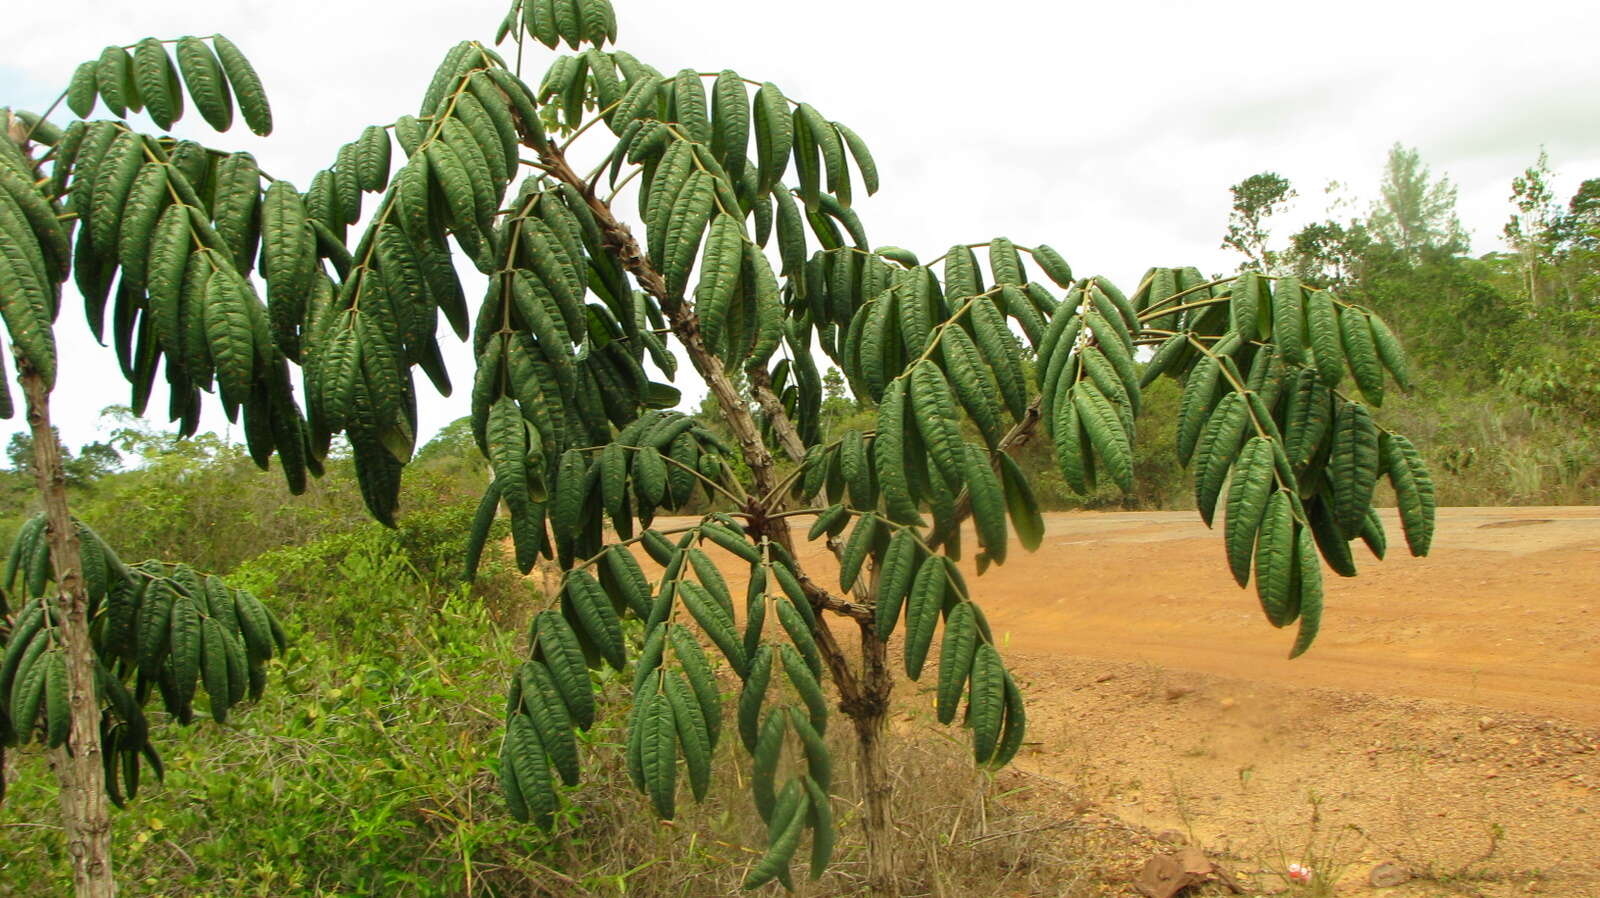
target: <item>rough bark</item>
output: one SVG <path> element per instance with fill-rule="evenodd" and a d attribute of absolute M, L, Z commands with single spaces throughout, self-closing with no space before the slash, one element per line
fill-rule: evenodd
<path fill-rule="evenodd" d="M 884 743 L 887 732 L 887 702 L 872 708 L 863 708 L 850 716 L 857 738 L 857 769 L 860 795 L 863 805 L 863 822 L 867 843 L 867 878 L 869 888 L 876 894 L 887 896 L 899 895 L 899 879 L 895 838 L 896 833 L 891 814 L 893 784 Z M 876 644 L 876 638 L 864 634 L 863 648 L 867 647 L 867 639 Z"/>
<path fill-rule="evenodd" d="M 32 435 L 37 486 L 45 506 L 48 539 L 58 591 L 57 605 L 61 617 L 60 637 L 65 655 L 71 722 L 68 744 L 50 752 L 50 763 L 59 783 L 59 800 L 76 895 L 80 898 L 113 898 L 117 893 L 111 862 L 110 824 L 99 735 L 99 711 L 94 689 L 94 655 L 88 627 L 88 599 L 83 580 L 78 538 L 67 505 L 64 474 L 59 447 L 49 421 L 48 389 L 21 353 L 15 353 L 27 407 L 27 418 Z"/>
<path fill-rule="evenodd" d="M 771 422 L 779 441 L 790 460 L 797 464 L 804 460 L 805 446 L 782 404 L 772 390 L 770 373 L 764 366 L 751 366 L 747 371 L 751 382 L 753 395 Z"/>

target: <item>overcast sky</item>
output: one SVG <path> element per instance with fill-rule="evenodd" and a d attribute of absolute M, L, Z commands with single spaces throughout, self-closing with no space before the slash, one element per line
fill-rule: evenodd
<path fill-rule="evenodd" d="M 1600 68 L 1593 60 L 1593 5 L 1566 0 L 1490 7 L 1397 0 L 1329 4 L 1152 2 L 1058 3 L 995 0 L 973 3 L 831 0 L 778 4 L 744 0 L 617 0 L 622 47 L 661 70 L 734 68 L 853 127 L 872 146 L 884 178 L 880 193 L 857 203 L 873 243 L 907 246 L 928 258 L 956 242 L 977 242 L 998 235 L 1059 248 L 1079 274 L 1103 273 L 1128 286 L 1150 265 L 1193 265 L 1218 273 L 1236 264 L 1218 245 L 1230 207 L 1229 185 L 1267 169 L 1289 178 L 1301 195 L 1277 237 L 1324 213 L 1326 183 L 1343 182 L 1360 215 L 1371 202 L 1387 150 L 1395 141 L 1418 148 L 1425 163 L 1460 186 L 1459 211 L 1477 254 L 1499 249 L 1511 179 L 1547 148 L 1563 202 L 1582 179 L 1600 175 Z M 471 0 L 450 3 L 226 0 L 55 1 L 12 5 L 0 78 L 0 104 L 41 111 L 65 85 L 76 65 L 110 43 L 222 32 L 239 44 L 263 77 L 275 114 L 276 132 L 259 140 L 238 124 L 226 135 L 209 134 L 192 109 L 177 132 L 255 154 L 264 169 L 302 186 L 365 126 L 412 112 L 443 53 L 459 38 L 491 39 L 506 4 Z M 128 399 L 111 350 L 94 347 L 71 287 L 57 329 L 64 369 L 52 408 L 70 447 L 95 438 L 99 409 Z M 421 377 L 423 438 L 465 411 L 464 393 L 438 400 Z M 530 41 L 523 76 L 535 82 L 553 55 Z M 471 359 L 451 338 L 457 385 L 465 384 Z M 23 425 L 0 420 L 0 442 Z M 221 431 L 227 422 L 213 410 L 205 424 Z M 679 381 L 693 399 L 704 390 Z"/>

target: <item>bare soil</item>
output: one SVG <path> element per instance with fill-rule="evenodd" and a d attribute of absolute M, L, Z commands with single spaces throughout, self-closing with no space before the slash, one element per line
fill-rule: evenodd
<path fill-rule="evenodd" d="M 1294 633 L 1269 627 L 1251 590 L 1239 590 L 1227 572 L 1221 539 L 1190 512 L 1055 514 L 1038 553 L 1021 552 L 976 580 L 969 561 L 966 572 L 1028 697 L 1030 732 L 1017 776 L 1000 784 L 1034 789 L 1061 814 L 1100 819 L 1201 846 L 1241 877 L 1253 894 L 1286 891 L 1281 873 L 1290 862 L 1306 863 L 1344 895 L 1551 895 L 1600 897 L 1600 507 L 1440 509 L 1432 554 L 1410 558 L 1392 513 L 1385 515 L 1393 544 L 1384 563 L 1358 554 L 1359 578 L 1328 576 L 1322 634 L 1306 657 L 1285 660 Z M 898 695 L 909 721 L 927 715 L 932 682 L 904 683 Z M 1397 888 L 1371 889 L 1368 872 L 1387 861 L 1416 876 Z M 1126 883 L 1137 873 L 1138 859 L 1128 858 Z M 829 569 L 811 548 L 816 571 Z"/>

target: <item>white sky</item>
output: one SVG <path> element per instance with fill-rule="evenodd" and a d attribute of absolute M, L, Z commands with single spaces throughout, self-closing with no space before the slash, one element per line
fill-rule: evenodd
<path fill-rule="evenodd" d="M 1090 4 L 987 0 L 981 3 L 826 0 L 779 4 L 745 0 L 617 0 L 622 47 L 668 74 L 686 65 L 770 81 L 858 131 L 874 150 L 885 184 L 877 197 L 856 202 L 874 245 L 897 244 L 933 257 L 955 242 L 977 242 L 1002 233 L 1025 245 L 1047 241 L 1062 252 L 1079 275 L 1102 273 L 1128 285 L 1152 264 L 1232 270 L 1235 260 L 1218 248 L 1230 205 L 1228 186 L 1265 169 L 1290 178 L 1302 197 L 1275 232 L 1280 239 L 1323 212 L 1326 182 L 1346 183 L 1364 214 L 1389 146 L 1400 140 L 1460 187 L 1460 212 L 1478 254 L 1499 248 L 1511 179 L 1547 147 L 1562 202 L 1585 177 L 1600 176 L 1600 119 L 1592 111 L 1600 80 L 1593 54 L 1594 7 L 1570 0 L 1490 7 L 1405 0 L 1353 0 L 1337 6 L 1274 2 L 1183 3 L 1140 0 Z M 271 138 L 257 139 L 239 123 L 224 136 L 208 133 L 191 107 L 178 132 L 224 148 L 249 149 L 265 169 L 301 186 L 366 124 L 387 122 L 415 107 L 442 54 L 459 38 L 490 39 L 506 5 L 496 0 L 445 3 L 227 0 L 55 1 L 11 5 L 0 77 L 0 104 L 40 111 L 65 86 L 75 66 L 109 44 L 221 31 L 242 47 L 264 79 L 277 123 Z M 96 438 L 98 409 L 128 399 L 111 350 L 94 346 L 70 285 L 57 331 L 64 363 L 53 411 L 70 447 Z M 422 439 L 464 412 L 469 354 L 449 340 L 457 387 L 455 399 L 438 399 L 420 376 Z M 530 41 L 523 76 L 534 82 L 553 55 Z M 698 400 L 704 389 L 679 374 L 687 397 Z M 0 420 L 0 443 L 23 425 Z M 227 422 L 213 410 L 204 425 L 222 430 Z M 160 385 L 151 410 L 165 411 Z"/>

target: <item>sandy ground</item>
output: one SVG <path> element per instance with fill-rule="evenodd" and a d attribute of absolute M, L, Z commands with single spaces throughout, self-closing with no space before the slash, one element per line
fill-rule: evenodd
<path fill-rule="evenodd" d="M 1501 509 L 1441 509 L 1431 557 L 1409 557 L 1392 514 L 1385 516 L 1393 543 L 1388 561 L 1378 562 L 1358 547 L 1359 578 L 1328 577 L 1323 632 L 1308 656 L 1285 660 L 1294 633 L 1269 627 L 1252 591 L 1238 589 L 1227 573 L 1220 533 L 1209 532 L 1192 512 L 1058 514 L 1050 516 L 1044 546 L 970 581 L 1029 699 L 1030 736 L 1018 765 L 1052 787 L 1065 812 L 1108 816 L 1205 847 L 1261 892 L 1283 891 L 1277 872 L 1294 860 L 1339 880 L 1338 894 L 1365 894 L 1372 866 L 1390 861 L 1417 874 L 1411 882 L 1375 895 L 1600 895 L 1600 507 Z M 934 685 L 930 680 L 901 689 L 913 716 Z"/>

